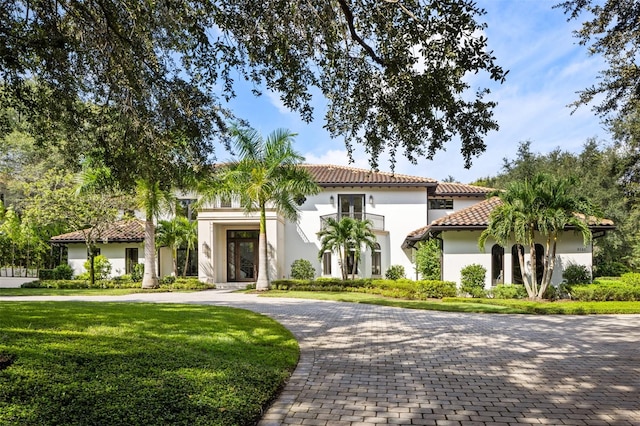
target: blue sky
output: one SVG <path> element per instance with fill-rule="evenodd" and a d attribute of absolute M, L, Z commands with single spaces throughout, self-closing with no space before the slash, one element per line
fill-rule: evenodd
<path fill-rule="evenodd" d="M 493 114 L 501 128 L 485 137 L 487 148 L 484 154 L 474 159 L 471 169 L 465 169 L 458 142 L 453 141 L 432 160 L 420 159 L 417 165 L 412 165 L 402 157 L 397 158 L 396 173 L 424 176 L 442 180 L 452 175 L 457 181 L 468 183 L 485 176 L 494 176 L 500 172 L 504 158 L 514 159 L 519 142 L 529 140 L 534 152 L 546 153 L 556 148 L 578 153 L 587 139 L 595 137 L 603 143 L 608 143 L 608 135 L 589 106 L 582 107 L 572 114 L 569 104 L 577 99 L 576 92 L 593 84 L 596 80 L 597 72 L 606 66 L 601 58 L 588 56 L 586 47 L 578 44 L 571 32 L 579 27 L 579 21 L 567 22 L 562 10 L 551 8 L 559 0 L 478 0 L 478 5 L 488 12 L 479 19 L 487 23 L 486 36 L 498 64 L 510 72 L 502 85 L 491 82 L 484 76 L 474 76 L 469 80 L 473 91 L 480 87 L 489 87 L 492 93 L 486 98 L 499 102 Z M 297 114 L 287 111 L 282 105 L 276 94 L 265 92 L 262 97 L 256 98 L 239 90 L 237 98 L 229 105 L 240 116 L 247 119 L 255 129 L 265 135 L 277 128 L 286 128 L 297 133 L 295 148 L 311 163 L 349 165 L 343 139 L 330 139 L 328 134 L 322 127 L 326 102 L 319 93 L 314 97 L 315 119 L 310 125 L 302 122 Z M 353 166 L 368 168 L 368 158 L 361 146 L 356 148 Z M 390 171 L 390 162 L 385 158 L 379 162 L 381 171 Z M 228 154 L 221 149 L 216 153 L 219 160 L 228 159 Z"/>

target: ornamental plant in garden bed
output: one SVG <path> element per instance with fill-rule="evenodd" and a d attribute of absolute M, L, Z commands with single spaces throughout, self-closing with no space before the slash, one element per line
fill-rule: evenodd
<path fill-rule="evenodd" d="M 0 303 L 0 355 L 10 361 L 0 372 L 0 424 L 41 425 L 69 424 L 86 425 L 166 425 L 170 424 L 245 425 L 255 424 L 290 374 L 298 359 L 298 345 L 289 331 L 265 316 L 242 310 L 222 307 L 150 304 L 55 302 Z"/>
<path fill-rule="evenodd" d="M 343 280 L 332 278 L 319 278 L 315 280 L 274 280 L 271 287 L 276 290 L 354 292 L 377 294 L 389 297 L 423 300 L 434 298 L 451 297 L 456 295 L 457 291 L 455 282 L 432 280 L 413 281 L 405 279 L 393 280 L 370 279 Z"/>

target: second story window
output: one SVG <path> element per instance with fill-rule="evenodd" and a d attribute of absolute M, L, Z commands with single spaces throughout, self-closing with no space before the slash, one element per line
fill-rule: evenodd
<path fill-rule="evenodd" d="M 364 214 L 365 198 L 364 194 L 342 194 L 338 196 L 339 200 L 339 206 L 340 218 L 347 216 L 359 220 L 364 220 Z"/>
<path fill-rule="evenodd" d="M 453 208 L 453 199 L 429 199 L 429 209 L 434 210 L 452 210 Z"/>

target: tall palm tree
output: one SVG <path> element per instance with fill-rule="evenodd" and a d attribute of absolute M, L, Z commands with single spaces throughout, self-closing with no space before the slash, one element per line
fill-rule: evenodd
<path fill-rule="evenodd" d="M 191 251 L 194 250 L 198 241 L 197 222 L 191 221 L 185 217 L 178 217 L 177 219 L 182 232 L 182 244 L 185 248 L 185 261 L 182 273 L 182 276 L 185 278 L 189 264 L 189 256 Z"/>
<path fill-rule="evenodd" d="M 254 129 L 232 126 L 231 131 L 233 146 L 237 159 L 227 164 L 220 177 L 232 194 L 238 197 L 246 213 L 259 211 L 259 262 L 256 289 L 267 290 L 270 284 L 266 229 L 266 212 L 267 206 L 275 209 L 278 214 L 291 221 L 298 221 L 299 215 L 297 200 L 304 196 L 317 194 L 320 189 L 309 173 L 298 165 L 305 159 L 293 150 L 292 143 L 295 134 L 283 129 L 275 130 L 264 139 Z"/>
<path fill-rule="evenodd" d="M 164 210 L 170 210 L 173 204 L 171 192 L 162 190 L 158 181 L 152 181 L 145 179 L 138 179 L 136 182 L 136 205 L 144 212 L 145 218 L 145 224 L 144 245 L 145 255 L 144 272 L 142 282 L 142 288 L 155 288 L 159 286 L 158 276 L 156 270 L 156 260 L 155 227 L 154 221 Z"/>
<path fill-rule="evenodd" d="M 345 216 L 338 220 L 331 218 L 327 219 L 323 228 L 317 235 L 320 239 L 321 247 L 319 253 L 320 259 L 326 251 L 337 252 L 338 254 L 341 267 L 341 271 L 343 280 L 348 279 L 349 272 L 354 280 L 358 262 L 361 256 L 363 246 L 367 246 L 373 250 L 376 243 L 376 237 L 372 230 L 372 222 L 368 220 L 358 220 Z M 353 254 L 353 263 L 349 270 L 347 259 L 351 251 Z"/>
<path fill-rule="evenodd" d="M 593 208 L 584 198 L 576 195 L 571 191 L 575 184 L 575 179 L 556 179 L 544 174 L 538 174 L 533 179 L 522 182 L 513 182 L 502 192 L 496 193 L 503 202 L 492 210 L 487 228 L 482 233 L 478 241 L 479 247 L 483 249 L 487 239 L 491 237 L 500 245 L 504 247 L 511 242 L 529 247 L 530 268 L 526 268 L 523 252 L 517 250 L 519 263 L 523 281 L 529 297 L 533 299 L 541 299 L 551 281 L 555 264 L 557 242 L 561 233 L 569 226 L 582 234 L 585 245 L 592 238 L 587 222 L 587 217 L 593 213 Z M 536 232 L 546 238 L 546 249 L 543 261 L 543 275 L 539 283 L 536 275 L 537 263 L 535 245 Z"/>
<path fill-rule="evenodd" d="M 372 230 L 373 223 L 369 220 L 355 220 L 351 228 L 349 248 L 353 253 L 353 263 L 351 273 L 353 279 L 355 279 L 355 274 L 359 260 L 361 256 L 363 246 L 371 248 L 372 253 L 375 248 L 376 241 L 376 237 Z"/>
<path fill-rule="evenodd" d="M 160 220 L 156 228 L 155 233 L 156 245 L 160 247 L 167 247 L 171 250 L 172 256 L 172 271 L 174 276 L 177 277 L 177 253 L 178 247 L 182 245 L 184 237 L 184 231 L 179 221 L 178 217 L 171 220 Z"/>
<path fill-rule="evenodd" d="M 350 241 L 351 231 L 355 219 L 346 216 L 339 220 L 332 218 L 327 218 L 322 229 L 317 234 L 320 240 L 321 246 L 318 256 L 321 258 L 325 252 L 337 252 L 339 259 L 340 267 L 343 281 L 348 278 L 348 269 L 346 259 L 348 252 L 348 242 Z"/>

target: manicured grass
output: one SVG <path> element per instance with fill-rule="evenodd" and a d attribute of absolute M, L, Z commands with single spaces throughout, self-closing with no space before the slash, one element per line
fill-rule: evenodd
<path fill-rule="evenodd" d="M 19 296 L 60 296 L 89 295 L 93 296 L 104 295 L 123 295 L 139 293 L 156 292 L 166 292 L 171 290 L 163 289 L 151 289 L 131 288 L 119 288 L 71 289 L 39 288 L 0 288 L 0 297 Z"/>
<path fill-rule="evenodd" d="M 260 295 L 266 297 L 286 297 L 370 304 L 416 309 L 456 312 L 527 314 L 640 314 L 640 302 L 579 302 L 575 301 L 535 302 L 526 300 L 504 299 L 445 298 L 441 300 L 436 299 L 427 301 L 396 299 L 370 294 L 345 292 L 315 292 L 271 290 Z"/>
<path fill-rule="evenodd" d="M 269 318 L 247 311 L 229 308 L 171 304 L 47 302 L 0 302 L 0 424 L 155 425 L 179 424 L 186 425 L 252 425 L 260 418 L 261 412 L 276 394 L 297 363 L 299 349 L 291 333 Z"/>

